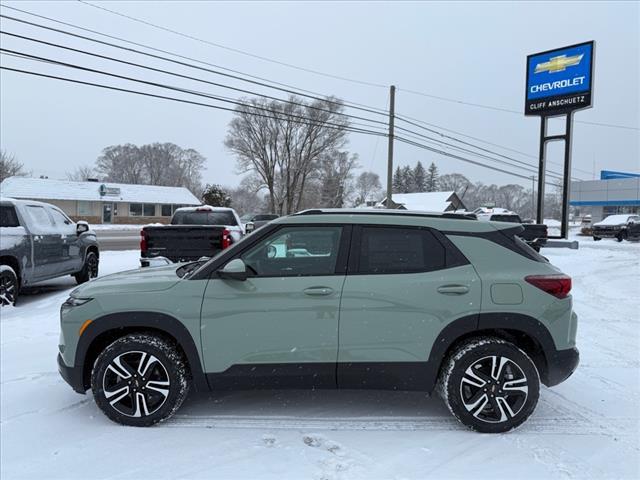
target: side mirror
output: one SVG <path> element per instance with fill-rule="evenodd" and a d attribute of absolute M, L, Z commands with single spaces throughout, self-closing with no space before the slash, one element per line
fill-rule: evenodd
<path fill-rule="evenodd" d="M 78 221 L 76 225 L 76 229 L 77 235 L 81 235 L 81 234 L 86 232 L 89 231 L 89 226 L 87 222 L 83 221 Z"/>
<path fill-rule="evenodd" d="M 253 232 L 255 229 L 255 224 L 252 222 L 250 222 L 245 225 L 245 231 L 247 234 Z"/>
<path fill-rule="evenodd" d="M 222 269 L 218 271 L 218 276 L 223 279 L 230 279 L 234 280 L 245 281 L 248 277 L 245 264 L 242 259 L 236 258 L 227 263 Z"/>

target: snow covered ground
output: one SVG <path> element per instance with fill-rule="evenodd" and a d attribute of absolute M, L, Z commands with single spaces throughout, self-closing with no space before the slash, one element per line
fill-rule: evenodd
<path fill-rule="evenodd" d="M 547 249 L 542 252 L 574 279 L 573 296 L 580 319 L 578 339 L 582 363 L 571 379 L 552 389 L 543 388 L 536 413 L 520 429 L 506 435 L 482 435 L 468 431 L 452 419 L 439 400 L 416 393 L 344 392 L 329 391 L 309 392 L 234 392 L 190 397 L 174 419 L 154 428 L 138 429 L 114 425 L 99 412 L 91 397 L 75 394 L 57 374 L 58 307 L 75 283 L 70 277 L 45 284 L 22 295 L 18 307 L 1 310 L 0 348 L 0 478 L 121 479 L 195 478 L 278 479 L 327 479 L 514 478 L 640 478 L 640 245 L 579 237 L 581 250 Z M 138 251 L 103 252 L 101 274 L 137 267 Z"/>

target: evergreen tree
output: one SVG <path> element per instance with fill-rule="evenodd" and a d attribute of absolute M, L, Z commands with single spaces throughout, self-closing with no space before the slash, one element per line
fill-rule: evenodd
<path fill-rule="evenodd" d="M 231 198 L 229 194 L 219 185 L 213 184 L 207 184 L 202 195 L 203 202 L 208 205 L 216 207 L 231 207 Z"/>
<path fill-rule="evenodd" d="M 393 193 L 402 193 L 404 188 L 403 178 L 402 177 L 402 173 L 400 167 L 398 166 L 393 176 L 392 183 L 392 187 Z"/>
<path fill-rule="evenodd" d="M 402 168 L 401 172 L 402 184 L 403 188 L 402 189 L 402 193 L 410 193 L 414 191 L 413 169 L 407 165 Z"/>
<path fill-rule="evenodd" d="M 412 191 L 418 192 L 422 192 L 426 191 L 426 178 L 427 174 L 421 162 L 419 160 L 416 166 L 413 171 L 413 176 L 414 190 Z"/>
<path fill-rule="evenodd" d="M 438 191 L 438 179 L 439 175 L 437 166 L 432 162 L 429 167 L 427 172 L 426 183 L 426 191 L 431 192 Z"/>

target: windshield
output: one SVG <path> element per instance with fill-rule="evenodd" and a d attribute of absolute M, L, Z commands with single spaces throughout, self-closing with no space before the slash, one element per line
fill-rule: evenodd
<path fill-rule="evenodd" d="M 203 210 L 201 211 L 177 211 L 174 215 L 171 221 L 171 225 L 214 225 L 237 226 L 237 222 L 235 216 L 232 211 L 213 211 Z"/>

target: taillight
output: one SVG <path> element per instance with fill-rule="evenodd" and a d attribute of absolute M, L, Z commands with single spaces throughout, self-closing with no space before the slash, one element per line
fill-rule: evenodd
<path fill-rule="evenodd" d="M 140 231 L 140 247 L 141 253 L 146 253 L 148 247 L 147 246 L 147 235 L 144 229 Z"/>
<path fill-rule="evenodd" d="M 570 293 L 572 286 L 572 278 L 563 274 L 553 274 L 551 275 L 532 275 L 525 277 L 525 281 L 546 292 L 560 299 L 566 298 Z"/>
<path fill-rule="evenodd" d="M 221 245 L 222 249 L 226 249 L 227 248 L 231 245 L 232 241 L 231 234 L 229 230 L 228 229 L 224 229 L 222 235 L 222 240 Z"/>

